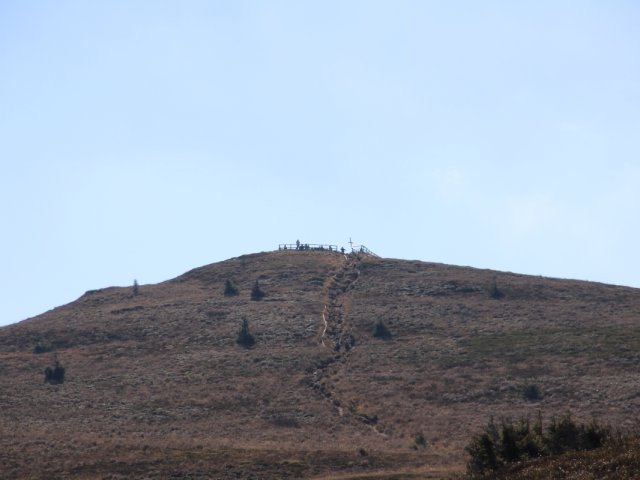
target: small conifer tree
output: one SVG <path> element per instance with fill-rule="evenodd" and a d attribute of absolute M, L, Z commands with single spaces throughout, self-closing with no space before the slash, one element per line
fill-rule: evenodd
<path fill-rule="evenodd" d="M 47 366 L 44 371 L 45 379 L 44 378 L 45 383 L 54 384 L 60 384 L 64 382 L 65 370 L 56 357 L 55 362 L 53 367 Z"/>
<path fill-rule="evenodd" d="M 243 318 L 240 330 L 238 331 L 238 335 L 236 340 L 237 344 L 246 348 L 250 348 L 255 345 L 255 340 L 252 334 L 250 333 L 249 328 L 248 320 L 245 318 Z"/>
<path fill-rule="evenodd" d="M 375 325 L 373 335 L 376 339 L 377 338 L 384 340 L 389 340 L 391 337 L 391 333 L 382 320 L 378 320 Z"/>
<path fill-rule="evenodd" d="M 496 278 L 494 276 L 492 287 L 491 285 L 489 293 L 491 297 L 491 298 L 499 300 L 500 299 L 504 297 L 504 293 L 498 287 Z"/>
<path fill-rule="evenodd" d="M 258 301 L 262 299 L 265 295 L 265 294 L 261 289 L 258 280 L 256 280 L 251 292 L 251 300 Z"/>
<path fill-rule="evenodd" d="M 502 420 L 501 425 L 496 425 L 492 419 L 483 431 L 473 437 L 466 450 L 470 457 L 467 469 L 470 478 L 493 478 L 492 474 L 503 466 L 525 459 L 551 455 L 558 455 L 566 452 L 591 450 L 600 447 L 612 436 L 611 428 L 600 425 L 593 421 L 589 424 L 580 424 L 575 422 L 569 413 L 559 419 L 553 418 L 547 428 L 543 428 L 541 415 L 533 425 L 527 417 L 518 421 Z"/>
<path fill-rule="evenodd" d="M 228 278 L 225 282 L 224 293 L 225 296 L 234 296 L 238 295 L 239 291 L 235 284 L 230 280 Z"/>

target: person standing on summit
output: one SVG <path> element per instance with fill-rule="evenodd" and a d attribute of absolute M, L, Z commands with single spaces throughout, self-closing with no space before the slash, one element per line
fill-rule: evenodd
<path fill-rule="evenodd" d="M 298 240 L 296 240 L 296 247 L 297 245 L 296 249 L 299 250 L 300 250 L 300 241 Z"/>

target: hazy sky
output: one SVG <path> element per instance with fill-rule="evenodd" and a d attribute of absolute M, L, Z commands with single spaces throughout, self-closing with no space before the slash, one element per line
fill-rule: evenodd
<path fill-rule="evenodd" d="M 382 255 L 640 287 L 640 4 L 637 0 L 577 1 L 325 1 L 64 1 L 0 1 L 0 194 L 1 234 L 0 324 L 12 323 L 76 299 L 88 289 L 164 281 L 195 267 L 247 253 L 276 249 L 280 242 L 335 243 L 346 246 L 350 236 Z"/>

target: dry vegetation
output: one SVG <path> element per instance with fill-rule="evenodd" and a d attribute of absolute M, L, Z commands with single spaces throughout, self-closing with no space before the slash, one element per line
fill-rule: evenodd
<path fill-rule="evenodd" d="M 628 439 L 613 442 L 606 446 L 593 451 L 569 453 L 561 456 L 535 460 L 515 465 L 494 478 L 500 480 L 518 479 L 523 480 L 545 480 L 558 478 L 574 480 L 635 480 L 639 478 L 640 472 L 640 440 L 635 437 Z"/>
<path fill-rule="evenodd" d="M 640 405 L 640 290 L 592 283 L 534 277 L 429 263 L 367 257 L 346 259 L 333 251 L 282 251 L 248 255 L 196 269 L 158 285 L 140 285 L 136 296 L 131 287 L 90 291 L 74 302 L 18 324 L 0 329 L 0 478 L 442 478 L 464 470 L 466 442 L 490 417 L 557 414 L 569 410 L 580 420 L 596 419 L 619 428 L 630 428 Z M 54 363 L 54 353 L 66 370 L 64 384 L 46 384 L 43 371 Z M 256 342 L 252 348 L 243 348 L 235 342 L 244 317 Z M 386 339 L 373 337 L 375 323 L 382 320 L 392 336 Z M 258 302 L 249 297 L 257 280 L 265 296 Z M 525 398 L 525 387 L 535 385 L 539 399 Z M 227 279 L 238 288 L 238 295 L 224 295 Z M 503 296 L 492 295 L 495 286 Z"/>

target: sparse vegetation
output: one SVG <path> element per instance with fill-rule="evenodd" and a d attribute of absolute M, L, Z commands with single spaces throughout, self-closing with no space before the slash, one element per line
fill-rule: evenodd
<path fill-rule="evenodd" d="M 236 343 L 246 348 L 250 348 L 255 345 L 255 340 L 253 336 L 249 330 L 249 324 L 247 319 L 243 318 L 241 326 L 237 336 Z"/>
<path fill-rule="evenodd" d="M 527 419 L 522 419 L 516 422 L 502 420 L 498 426 L 492 419 L 482 432 L 473 437 L 466 449 L 470 457 L 467 468 L 470 478 L 487 478 L 506 465 L 523 460 L 564 453 L 570 451 L 579 451 L 590 450 L 601 446 L 612 436 L 609 428 L 598 425 L 595 421 L 589 424 L 577 424 L 569 413 L 559 419 L 552 419 L 548 426 L 544 428 L 540 416 L 533 424 Z"/>
<path fill-rule="evenodd" d="M 176 279 L 156 285 L 140 283 L 140 295 L 133 298 L 131 286 L 103 288 L 35 318 L 0 329 L 0 372 L 4 378 L 0 424 L 5 432 L 0 460 L 3 478 L 169 477 L 254 478 L 424 478 L 456 478 L 452 472 L 463 472 L 469 458 L 464 449 L 472 437 L 477 420 L 496 415 L 497 438 L 503 435 L 498 415 L 515 419 L 529 411 L 533 431 L 538 408 L 545 419 L 542 432 L 525 441 L 507 428 L 504 445 L 486 437 L 497 468 L 487 475 L 495 479 L 539 480 L 564 476 L 575 480 L 632 479 L 640 469 L 640 441 L 617 447 L 615 436 L 598 449 L 535 457 L 546 445 L 540 441 L 559 405 L 570 405 L 575 419 L 588 423 L 592 411 L 616 428 L 630 426 L 638 388 L 633 379 L 640 349 L 639 290 L 592 283 L 499 273 L 497 285 L 506 297 L 497 301 L 488 296 L 495 272 L 413 261 L 365 258 L 352 269 L 353 259 L 337 255 L 282 252 L 247 256 L 244 272 L 238 259 L 197 268 Z M 67 371 L 62 386 L 43 383 L 45 366 L 55 370 L 53 353 L 33 354 L 36 345 L 53 347 Z M 236 343 L 244 317 L 254 344 L 248 348 Z M 373 336 L 378 319 L 393 334 L 388 342 Z M 249 299 L 256 278 L 266 295 L 262 303 Z M 525 400 L 525 386 L 535 384 L 543 401 Z M 238 297 L 223 296 L 226 278 L 239 287 Z M 417 431 L 424 435 L 426 447 L 415 437 Z M 359 342 L 346 353 L 352 336 Z M 503 457 L 519 459 L 498 466 Z M 442 476 L 430 471 L 442 465 Z M 341 353 L 333 352 L 337 340 Z"/>
<path fill-rule="evenodd" d="M 376 338 L 384 340 L 388 340 L 392 337 L 391 333 L 387 327 L 382 320 L 378 320 L 375 325 L 373 335 Z"/>
<path fill-rule="evenodd" d="M 45 368 L 44 373 L 45 377 L 44 379 L 45 383 L 54 384 L 60 384 L 64 382 L 65 374 L 65 369 L 56 358 L 53 367 L 49 366 Z"/>
<path fill-rule="evenodd" d="M 228 297 L 232 296 L 236 296 L 239 294 L 239 290 L 237 287 L 231 280 L 227 279 L 225 282 L 224 293 L 224 295 Z"/>
<path fill-rule="evenodd" d="M 251 292 L 251 300 L 258 301 L 262 299 L 265 295 L 265 294 L 261 289 L 258 280 L 256 280 Z"/>

